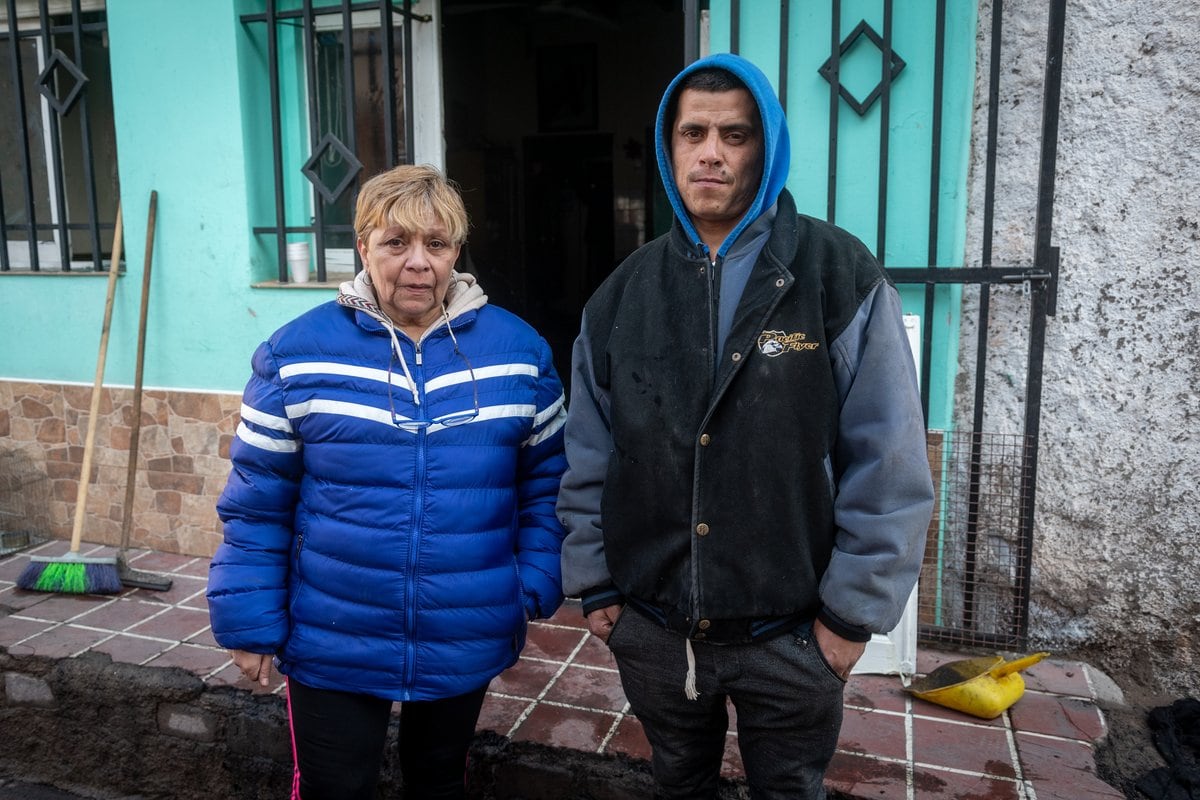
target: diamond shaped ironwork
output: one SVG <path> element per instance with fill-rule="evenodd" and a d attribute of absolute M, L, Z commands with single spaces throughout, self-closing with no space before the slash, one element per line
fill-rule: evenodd
<path fill-rule="evenodd" d="M 60 117 L 66 115 L 77 100 L 89 80 L 71 60 L 61 50 L 55 49 L 51 57 L 37 80 L 38 90 L 47 100 L 51 106 Z M 62 70 L 75 81 L 64 99 L 58 98 L 54 91 L 54 85 L 61 81 L 55 81 L 55 70 Z"/>
<path fill-rule="evenodd" d="M 351 150 L 333 133 L 327 133 L 318 144 L 312 155 L 302 167 L 302 171 L 328 204 L 333 204 L 353 182 L 358 173 L 362 170 L 362 165 Z M 346 172 L 336 186 L 332 188 L 328 187 L 318 169 L 320 163 L 329 154 L 344 161 Z"/>
<path fill-rule="evenodd" d="M 883 92 L 882 81 L 878 82 L 869 95 L 861 103 L 842 83 L 834 68 L 834 59 L 832 55 L 817 71 L 832 85 L 837 86 L 840 95 L 858 115 L 863 116 Z M 860 37 L 865 36 L 882 52 L 884 43 L 882 37 L 863 19 L 842 42 L 839 49 L 838 60 L 840 65 L 841 60 L 854 46 Z M 906 65 L 903 59 L 893 50 L 891 54 L 891 80 L 895 80 Z"/>

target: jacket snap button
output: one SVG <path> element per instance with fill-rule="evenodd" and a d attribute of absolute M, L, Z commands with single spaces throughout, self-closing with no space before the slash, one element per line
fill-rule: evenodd
<path fill-rule="evenodd" d="M 785 282 L 783 278 L 778 278 L 776 282 L 776 286 L 777 288 L 781 288 L 783 287 Z"/>
<path fill-rule="evenodd" d="M 711 620 L 703 619 L 698 622 L 698 626 L 701 631 L 709 629 L 711 625 Z"/>
<path fill-rule="evenodd" d="M 696 527 L 696 531 L 698 535 L 703 536 L 707 535 L 709 532 L 709 526 L 705 523 L 699 523 Z"/>
<path fill-rule="evenodd" d="M 736 353 L 733 353 L 731 358 L 735 362 L 741 361 L 741 357 L 742 357 L 740 353 L 734 352 Z"/>
<path fill-rule="evenodd" d="M 706 433 L 701 435 L 700 442 L 701 446 L 706 446 L 710 443 L 711 439 L 710 435 Z"/>

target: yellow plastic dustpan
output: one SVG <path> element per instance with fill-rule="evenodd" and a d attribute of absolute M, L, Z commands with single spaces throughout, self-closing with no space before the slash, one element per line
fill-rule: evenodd
<path fill-rule="evenodd" d="M 1040 652 L 1010 661 L 998 656 L 953 661 L 942 665 L 926 676 L 913 681 L 907 690 L 916 697 L 988 720 L 997 717 L 1019 700 L 1026 687 L 1019 671 L 1035 664 L 1051 654 Z"/>

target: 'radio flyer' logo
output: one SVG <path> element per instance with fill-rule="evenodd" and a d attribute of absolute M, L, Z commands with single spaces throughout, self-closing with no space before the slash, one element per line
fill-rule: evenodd
<path fill-rule="evenodd" d="M 809 351 L 818 349 L 819 342 L 808 341 L 805 333 L 794 333 L 790 334 L 783 331 L 763 331 L 756 342 L 760 352 L 769 357 L 776 357 L 788 351 Z"/>

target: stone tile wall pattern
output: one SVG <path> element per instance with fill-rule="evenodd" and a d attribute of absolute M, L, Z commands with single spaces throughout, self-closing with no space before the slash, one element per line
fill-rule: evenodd
<path fill-rule="evenodd" d="M 130 545 L 189 555 L 210 556 L 222 536 L 214 506 L 229 474 L 228 450 L 238 421 L 240 396 L 164 390 L 143 391 Z M 0 531 L 27 530 L 41 536 L 69 539 L 72 530 L 91 401 L 91 386 L 0 381 Z M 88 515 L 84 535 L 85 540 L 119 546 L 123 518 L 129 454 L 133 431 L 133 389 L 102 389 L 87 502 Z"/>

